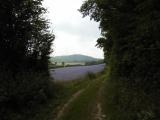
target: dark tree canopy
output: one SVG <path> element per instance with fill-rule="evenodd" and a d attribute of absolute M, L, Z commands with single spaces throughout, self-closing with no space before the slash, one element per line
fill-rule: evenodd
<path fill-rule="evenodd" d="M 36 69 L 38 70 L 43 69 L 47 70 L 47 64 L 48 55 L 50 54 L 51 50 L 50 48 L 53 40 L 54 40 L 54 35 L 50 33 L 48 29 L 49 29 L 48 21 L 44 18 L 44 15 L 46 11 L 46 9 L 42 7 L 42 0 L 6 0 L 0 2 L 0 29 L 1 27 L 0 36 L 0 55 L 1 57 L 0 62 L 0 66 L 6 67 L 4 68 L 7 69 L 13 69 L 13 71 L 15 71 L 19 69 Z"/>
<path fill-rule="evenodd" d="M 53 89 L 50 87 L 53 83 L 50 82 L 48 67 L 48 63 L 49 55 L 52 51 L 51 46 L 54 39 L 54 35 L 49 31 L 49 23 L 47 19 L 45 19 L 44 14 L 46 13 L 46 9 L 42 5 L 42 0 L 1 0 L 0 3 L 0 119 L 5 120 L 9 120 L 14 119 L 12 114 L 17 111 L 22 109 L 27 111 L 37 105 L 49 99 L 54 93 Z M 17 119 L 22 119 L 19 114 Z"/>
<path fill-rule="evenodd" d="M 160 84 L 160 27 L 160 1 L 156 0 L 86 0 L 81 7 L 80 11 L 84 17 L 89 15 L 91 19 L 93 19 L 100 22 L 100 26 L 102 34 L 102 38 L 97 39 L 97 46 L 103 48 L 106 61 L 107 61 L 107 65 L 110 69 L 110 77 L 112 81 L 117 81 L 117 85 L 119 80 L 125 89 L 129 91 L 132 89 L 136 90 L 140 89 L 145 95 L 146 93 L 148 98 L 152 98 L 152 104 L 154 104 L 153 109 L 151 105 L 146 106 L 146 112 L 148 109 L 149 113 L 150 113 L 155 115 L 155 119 L 157 120 L 160 113 L 160 109 L 156 106 L 160 106 L 159 100 L 160 96 L 159 92 Z M 136 115 L 130 120 L 137 119 Z M 120 91 L 123 89 L 121 88 L 114 88 Z M 122 97 L 125 94 L 117 94 Z M 124 100 L 125 99 L 121 97 L 116 98 L 120 99 Z M 127 99 L 132 98 L 130 94 Z M 126 88 L 126 82 L 129 85 Z M 133 109 L 132 113 L 136 113 Z M 116 120 L 116 116 L 112 117 Z M 146 119 L 151 119 L 151 116 Z M 123 105 L 120 102 L 119 105 Z M 128 107 L 127 105 L 123 107 Z M 125 117 L 121 119 L 126 119 Z"/>

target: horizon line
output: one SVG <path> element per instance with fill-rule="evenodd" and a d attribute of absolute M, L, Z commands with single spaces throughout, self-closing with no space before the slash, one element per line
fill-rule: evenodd
<path fill-rule="evenodd" d="M 79 54 L 75 53 L 76 54 L 68 54 L 56 55 L 50 55 L 50 57 L 65 56 L 77 55 L 81 55 L 91 57 L 95 58 L 104 59 L 104 55 L 103 57 L 97 57 L 90 55 L 83 54 Z"/>

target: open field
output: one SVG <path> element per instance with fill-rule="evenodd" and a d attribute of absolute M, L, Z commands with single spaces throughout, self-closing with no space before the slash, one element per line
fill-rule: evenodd
<path fill-rule="evenodd" d="M 50 73 L 52 77 L 54 77 L 55 80 L 72 80 L 84 77 L 87 73 L 96 73 L 102 71 L 104 68 L 105 64 L 98 64 L 100 65 L 85 66 L 83 66 L 69 67 L 63 68 L 51 69 Z"/>

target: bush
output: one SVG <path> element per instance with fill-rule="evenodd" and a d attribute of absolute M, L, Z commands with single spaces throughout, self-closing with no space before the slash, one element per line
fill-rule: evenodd
<path fill-rule="evenodd" d="M 88 77 L 86 78 L 92 79 L 96 78 L 96 75 L 94 73 L 90 72 L 88 72 L 86 76 Z"/>
<path fill-rule="evenodd" d="M 11 72 L 7 71 L 5 72 L 0 72 L 0 115 L 2 120 L 9 119 L 7 115 L 6 117 L 6 113 L 10 114 L 13 112 L 29 111 L 32 110 L 41 104 L 43 104 L 47 102 L 50 99 L 54 97 L 54 85 L 49 76 L 44 73 L 29 72 L 25 72 L 17 73 L 15 77 Z"/>
<path fill-rule="evenodd" d="M 118 80 L 108 79 L 106 84 L 105 93 L 105 112 L 107 116 L 108 119 L 113 120 L 154 120 L 152 119 L 156 120 L 153 108 L 153 102 L 151 102 L 152 98 L 148 95 L 140 88 L 136 87 L 138 86 L 133 86 L 126 81 L 129 81 L 124 79 Z"/>

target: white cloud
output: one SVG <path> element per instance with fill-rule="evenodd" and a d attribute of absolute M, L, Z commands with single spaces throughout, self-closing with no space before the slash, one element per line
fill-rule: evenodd
<path fill-rule="evenodd" d="M 96 41 L 96 39 L 100 36 L 100 32 L 98 26 L 99 26 L 98 23 L 94 22 L 95 21 L 90 21 L 89 17 L 84 18 L 83 19 L 81 14 L 78 10 L 83 2 L 81 1 L 83 0 L 44 0 L 44 5 L 48 10 L 49 14 L 48 12 L 47 16 L 50 20 L 51 24 L 51 28 L 52 28 L 56 37 L 55 41 L 54 42 L 54 51 L 53 55 L 59 55 L 78 54 L 83 54 L 95 57 L 99 57 L 102 58 L 103 56 L 103 51 L 95 47 Z"/>

